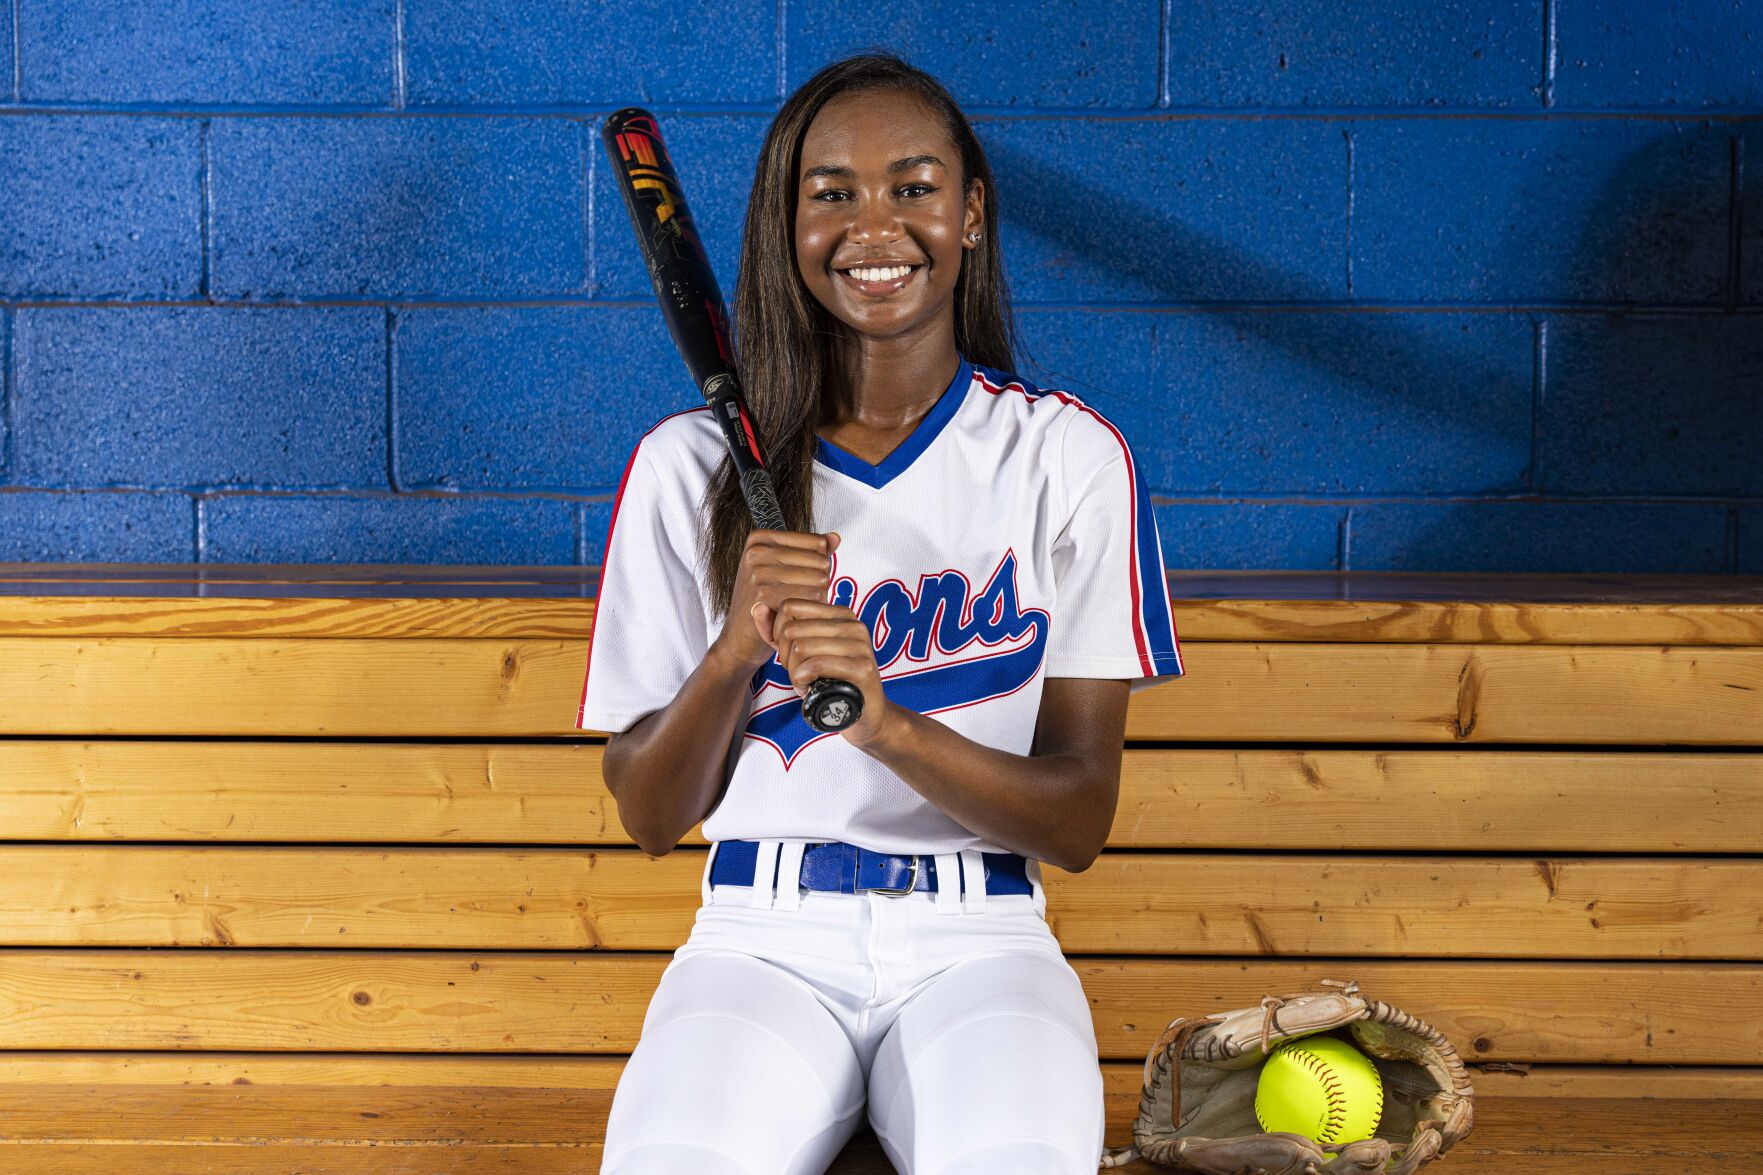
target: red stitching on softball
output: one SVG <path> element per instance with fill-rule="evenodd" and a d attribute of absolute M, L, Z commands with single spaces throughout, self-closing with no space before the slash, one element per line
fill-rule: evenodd
<path fill-rule="evenodd" d="M 1344 1128 L 1347 1112 L 1345 1090 L 1321 1057 L 1300 1044 L 1292 1043 L 1284 1047 L 1285 1054 L 1298 1062 L 1320 1082 L 1329 1110 L 1320 1136 L 1316 1141 L 1334 1143 Z M 1381 1120 L 1382 1099 L 1381 1082 L 1377 1089 L 1374 1122 Z M 1257 1110 L 1257 1119 L 1265 1132 L 1268 1128 Z"/>

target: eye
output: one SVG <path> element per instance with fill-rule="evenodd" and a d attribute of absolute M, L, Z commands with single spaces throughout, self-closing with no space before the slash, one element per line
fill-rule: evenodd
<path fill-rule="evenodd" d="M 904 185 L 899 191 L 903 195 L 911 198 L 932 193 L 937 190 L 932 186 L 920 183 Z"/>
<path fill-rule="evenodd" d="M 837 198 L 841 201 L 849 194 L 840 189 L 825 189 L 810 196 L 810 200 L 829 202 L 831 198 Z"/>

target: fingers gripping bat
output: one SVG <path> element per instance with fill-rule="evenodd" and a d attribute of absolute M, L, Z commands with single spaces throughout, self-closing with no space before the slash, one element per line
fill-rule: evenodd
<path fill-rule="evenodd" d="M 756 529 L 788 530 L 746 408 L 732 354 L 723 299 L 654 116 L 634 106 L 610 115 L 601 134 L 671 336 L 720 428 Z M 823 677 L 812 684 L 801 703 L 804 720 L 817 731 L 834 732 L 853 724 L 862 713 L 862 694 L 853 684 Z"/>

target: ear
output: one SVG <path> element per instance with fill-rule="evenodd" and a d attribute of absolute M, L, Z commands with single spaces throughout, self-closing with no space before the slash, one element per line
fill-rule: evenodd
<path fill-rule="evenodd" d="M 963 226 L 961 232 L 963 248 L 976 248 L 979 242 L 972 239 L 972 234 L 988 232 L 984 216 L 984 198 L 985 192 L 984 181 L 976 178 L 969 186 L 965 195 Z"/>

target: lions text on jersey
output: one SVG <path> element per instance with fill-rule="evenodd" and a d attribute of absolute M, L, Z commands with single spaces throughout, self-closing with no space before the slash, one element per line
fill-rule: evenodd
<path fill-rule="evenodd" d="M 1029 753 L 1045 677 L 1132 678 L 1134 690 L 1183 673 L 1149 493 L 1121 431 L 1077 397 L 963 361 L 951 384 L 906 440 L 875 466 L 820 440 L 814 470 L 814 532 L 839 532 L 828 599 L 851 608 L 872 630 L 885 693 L 893 702 L 937 719 L 977 742 L 1019 754 Z M 697 555 L 705 486 L 724 455 L 722 439 L 706 408 L 665 417 L 640 440 L 624 472 L 610 529 L 577 727 L 615 733 L 670 702 L 718 633 Z M 817 733 L 801 719 L 798 697 L 775 658 L 755 675 L 750 713 L 727 787 L 702 829 L 707 839 L 846 841 L 878 853 L 1003 852 L 937 810 L 882 765 L 835 734 Z"/>

